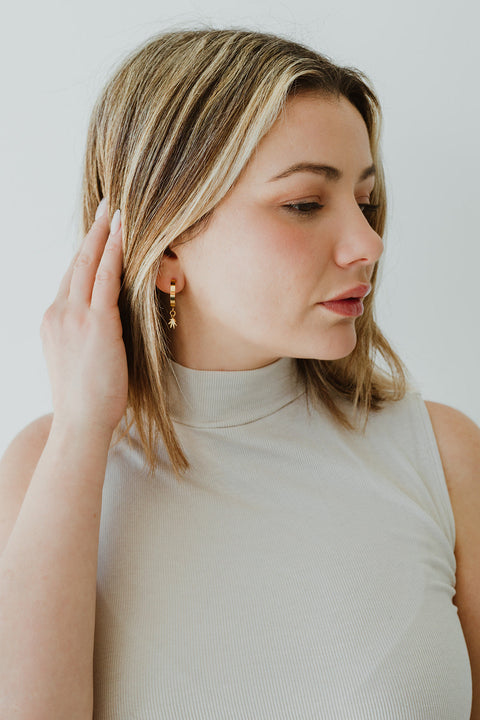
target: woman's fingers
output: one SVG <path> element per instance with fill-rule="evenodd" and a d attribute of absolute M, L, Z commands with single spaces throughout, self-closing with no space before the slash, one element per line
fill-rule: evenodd
<path fill-rule="evenodd" d="M 108 216 L 106 212 L 107 206 L 107 200 L 104 198 L 99 205 L 94 223 L 80 245 L 80 247 L 73 257 L 68 268 L 61 281 L 59 287 L 56 297 L 56 301 L 63 301 L 67 300 L 69 296 L 72 278 L 77 261 L 85 246 L 88 240 L 91 240 L 91 236 L 100 233 L 104 234 L 106 239 L 108 235 Z"/>
<path fill-rule="evenodd" d="M 96 219 L 84 240 L 78 254 L 72 261 L 63 279 L 59 293 L 44 315 L 40 331 L 51 383 L 55 417 L 84 425 L 86 421 L 113 431 L 126 409 L 128 400 L 128 363 L 122 336 L 122 324 L 117 300 L 119 292 L 122 269 L 122 252 L 120 211 L 115 212 L 110 234 L 107 214 L 99 215 L 97 210 Z"/>
<path fill-rule="evenodd" d="M 108 213 L 99 214 L 98 209 L 96 219 L 78 251 L 72 260 L 60 284 L 56 300 L 67 300 L 72 303 L 99 309 L 112 309 L 117 305 L 120 289 L 121 275 L 123 267 L 122 236 L 120 210 L 116 211 L 112 219 L 112 225 L 109 231 Z"/>
<path fill-rule="evenodd" d="M 91 299 L 91 309 L 106 310 L 115 308 L 117 306 L 121 283 L 121 276 L 123 264 L 122 239 L 122 232 L 120 216 L 120 211 L 117 210 L 112 220 L 111 231 L 104 249 L 96 274 Z"/>
<path fill-rule="evenodd" d="M 67 300 L 69 292 L 71 280 L 75 263 L 80 253 L 80 250 L 78 250 L 73 257 L 68 268 L 61 281 L 57 293 L 55 300 L 58 301 Z"/>
<path fill-rule="evenodd" d="M 104 250 L 106 241 L 109 235 L 109 228 L 108 215 L 105 213 L 95 220 L 90 230 L 85 237 L 84 241 L 70 271 L 66 273 L 70 275 L 70 285 L 68 295 L 68 300 L 75 304 L 86 305 L 90 305 L 93 287 L 98 266 Z"/>
<path fill-rule="evenodd" d="M 122 265 L 122 248 L 119 210 L 113 218 L 110 234 L 107 214 L 97 218 L 82 244 L 78 255 L 72 262 L 63 280 L 60 295 L 47 310 L 42 321 L 41 335 L 50 377 L 55 417 L 66 418 L 70 421 L 90 421 L 113 430 L 124 413 L 128 398 L 128 365 L 122 335 L 122 326 L 118 303 Z"/>

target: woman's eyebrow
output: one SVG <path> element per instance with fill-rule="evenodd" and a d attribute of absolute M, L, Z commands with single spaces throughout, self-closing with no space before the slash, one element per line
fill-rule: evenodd
<path fill-rule="evenodd" d="M 301 172 L 310 172 L 324 176 L 329 181 L 339 181 L 343 176 L 343 172 L 332 166 L 307 162 L 303 162 L 291 166 L 284 171 L 270 179 L 269 182 L 284 178 L 294 173 Z M 376 166 L 373 164 L 361 171 L 359 178 L 359 183 L 371 176 L 376 174 Z"/>

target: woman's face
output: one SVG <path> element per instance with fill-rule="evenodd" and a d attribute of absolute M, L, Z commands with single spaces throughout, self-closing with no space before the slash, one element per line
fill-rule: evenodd
<path fill-rule="evenodd" d="M 370 226 L 360 205 L 369 203 L 375 179 L 373 174 L 364 172 L 373 165 L 367 129 L 359 111 L 343 97 L 326 99 L 309 92 L 289 99 L 284 112 L 261 142 L 236 184 L 216 208 L 207 228 L 189 242 L 176 246 L 174 258 L 165 258 L 156 284 L 165 292 L 169 292 L 171 277 L 176 279 L 176 329 L 171 329 L 173 356 L 178 363 L 195 369 L 214 370 L 242 370 L 262 367 L 284 356 L 330 360 L 348 356 L 356 345 L 355 317 L 338 314 L 319 303 L 369 281 L 383 250 L 382 239 Z M 303 170 L 286 173 L 289 168 L 306 163 L 337 168 L 329 173 Z"/>

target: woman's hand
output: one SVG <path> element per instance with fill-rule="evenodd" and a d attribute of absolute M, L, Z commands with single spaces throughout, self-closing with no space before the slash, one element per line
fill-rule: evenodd
<path fill-rule="evenodd" d="M 122 337 L 122 327 L 118 305 L 122 268 L 122 234 L 119 210 L 114 214 L 110 231 L 106 206 L 106 201 L 102 201 L 97 211 L 96 219 L 63 278 L 56 297 L 43 316 L 40 332 L 52 390 L 54 424 L 65 422 L 71 425 L 94 426 L 112 433 L 123 415 L 127 406 L 128 374 L 126 352 Z"/>

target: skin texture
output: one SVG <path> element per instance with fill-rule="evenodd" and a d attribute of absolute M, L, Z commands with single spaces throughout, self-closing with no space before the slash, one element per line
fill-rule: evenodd
<path fill-rule="evenodd" d="M 383 250 L 383 241 L 369 224 L 360 203 L 368 203 L 375 181 L 374 176 L 359 182 L 360 173 L 372 164 L 367 128 L 358 110 L 345 98 L 325 99 L 311 92 L 288 99 L 285 111 L 263 139 L 235 185 L 217 207 L 207 228 L 191 240 L 174 246 L 174 257 L 164 257 L 157 280 L 159 289 L 169 295 L 171 278 L 176 278 L 176 328 L 172 330 L 174 360 L 187 367 L 204 370 L 247 370 L 265 366 L 284 356 L 325 359 L 341 358 L 351 353 L 356 344 L 355 318 L 339 315 L 317 304 L 361 283 L 368 283 Z M 344 174 L 340 180 L 332 181 L 311 172 L 299 172 L 275 182 L 269 180 L 292 165 L 302 162 L 312 162 L 334 166 Z M 307 216 L 284 206 L 298 202 L 323 204 Z"/>

